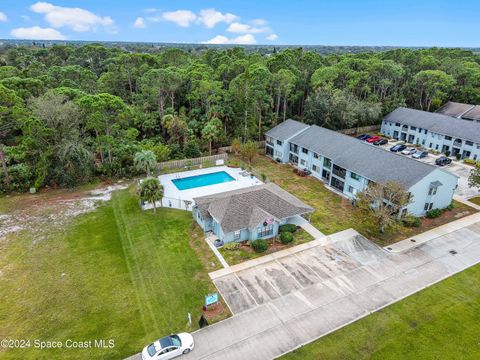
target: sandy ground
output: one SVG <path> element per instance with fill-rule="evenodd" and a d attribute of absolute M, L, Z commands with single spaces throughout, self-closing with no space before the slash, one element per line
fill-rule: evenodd
<path fill-rule="evenodd" d="M 101 184 L 96 188 L 92 190 L 76 190 L 72 191 L 62 190 L 45 191 L 35 195 L 25 194 L 5 197 L 0 199 L 0 201 L 6 201 L 8 210 L 4 212 L 0 211 L 0 242 L 6 239 L 9 234 L 25 230 L 31 232 L 34 242 L 42 239 L 46 233 L 52 231 L 52 226 L 57 229 L 66 225 L 68 221 L 77 216 L 83 214 L 93 211 L 103 202 L 110 200 L 113 192 L 127 187 L 130 184 L 124 181 L 120 181 L 111 185 Z"/>

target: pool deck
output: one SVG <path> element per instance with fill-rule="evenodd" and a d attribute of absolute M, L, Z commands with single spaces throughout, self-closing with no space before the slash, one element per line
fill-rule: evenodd
<path fill-rule="evenodd" d="M 186 207 L 185 201 L 189 201 L 193 202 L 193 198 L 229 191 L 262 184 L 262 182 L 254 177 L 240 175 L 244 170 L 237 168 L 232 168 L 224 165 L 206 168 L 161 175 L 158 178 L 164 189 L 164 197 L 162 201 L 162 206 L 191 211 L 193 206 Z M 176 179 L 212 173 L 224 171 L 234 178 L 235 180 L 227 182 L 205 186 L 184 190 L 180 190 L 173 184 L 172 180 Z M 142 208 L 147 209 L 153 208 L 153 204 L 147 204 Z M 157 202 L 157 206 L 161 205 Z"/>

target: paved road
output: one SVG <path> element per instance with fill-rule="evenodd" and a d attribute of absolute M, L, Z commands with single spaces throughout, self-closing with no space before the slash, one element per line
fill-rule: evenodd
<path fill-rule="evenodd" d="M 400 253 L 391 253 L 378 247 L 352 230 L 304 244 L 264 261 L 253 262 L 251 267 L 245 263 L 212 273 L 211 277 L 228 303 L 235 315 L 228 319 L 193 333 L 196 343 L 196 349 L 184 359 L 196 359 L 272 359 L 314 340 L 456 273 L 480 262 L 480 215 L 476 214 L 466 219 L 461 219 L 463 228 L 451 226 L 451 232 L 443 231 L 442 235 Z"/>

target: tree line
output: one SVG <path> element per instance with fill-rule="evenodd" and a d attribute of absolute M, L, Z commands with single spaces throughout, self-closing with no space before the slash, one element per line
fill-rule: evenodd
<path fill-rule="evenodd" d="M 195 157 L 210 153 L 217 147 L 236 141 L 262 140 L 266 130 L 290 117 L 333 129 L 379 124 L 382 116 L 399 106 L 407 106 L 432 112 L 447 100 L 480 104 L 480 56 L 466 50 L 433 48 L 420 50 L 398 49 L 389 51 L 322 55 L 301 49 L 289 49 L 269 54 L 247 51 L 241 47 L 226 49 L 206 49 L 196 53 L 170 48 L 147 53 L 135 52 L 93 44 L 79 47 L 56 45 L 44 48 L 27 47 L 1 48 L 0 56 L 0 192 L 25 191 L 30 187 L 55 186 L 73 186 L 98 177 L 108 178 L 134 175 L 139 172 L 134 163 L 135 154 L 142 151 L 152 151 L 158 161 Z"/>

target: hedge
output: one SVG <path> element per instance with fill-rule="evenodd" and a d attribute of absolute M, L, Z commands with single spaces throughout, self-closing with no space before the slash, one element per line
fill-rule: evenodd
<path fill-rule="evenodd" d="M 259 253 L 264 252 L 268 249 L 268 241 L 264 239 L 258 239 L 251 242 L 251 245 L 255 252 Z"/>

